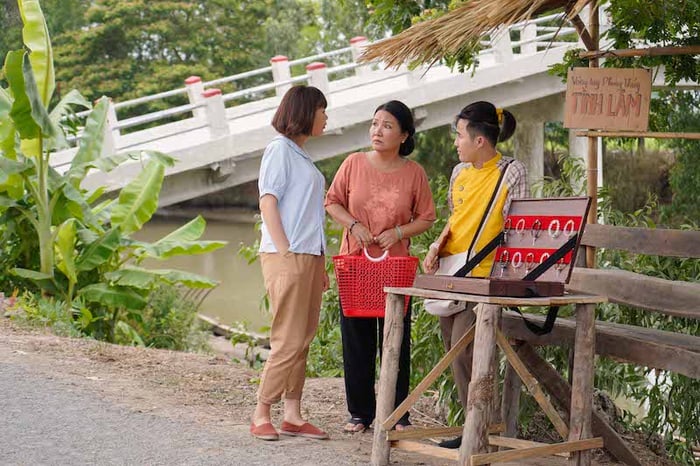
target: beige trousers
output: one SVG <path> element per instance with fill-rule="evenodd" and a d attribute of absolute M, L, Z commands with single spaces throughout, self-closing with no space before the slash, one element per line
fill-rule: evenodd
<path fill-rule="evenodd" d="M 323 290 L 325 263 L 324 257 L 305 254 L 288 253 L 284 254 L 274 253 L 261 253 L 261 262 L 264 284 L 269 296 L 270 306 L 273 316 L 270 334 L 271 351 L 264 367 L 258 392 L 258 401 L 267 404 L 272 404 L 283 398 L 297 400 L 301 399 L 305 378 L 306 361 L 309 347 L 317 329 Z"/>
<path fill-rule="evenodd" d="M 443 341 L 446 351 L 449 351 L 461 338 L 471 326 L 475 323 L 476 317 L 473 311 L 476 303 L 468 303 L 465 310 L 446 317 L 440 317 L 440 324 Z M 467 405 L 468 389 L 471 378 L 473 354 L 473 343 L 471 343 L 452 361 L 451 366 L 460 401 L 465 411 Z"/>

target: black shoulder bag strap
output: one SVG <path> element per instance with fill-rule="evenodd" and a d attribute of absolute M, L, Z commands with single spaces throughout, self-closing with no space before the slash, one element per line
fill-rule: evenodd
<path fill-rule="evenodd" d="M 573 235 L 569 240 L 552 254 L 548 259 L 544 261 L 523 278 L 524 281 L 534 281 L 553 265 L 562 258 L 570 251 L 574 248 L 577 242 L 577 235 Z M 537 335 L 544 335 L 551 332 L 558 314 L 559 306 L 550 306 L 544 324 L 540 326 L 526 319 L 518 307 L 509 307 L 510 310 L 516 312 L 520 315 L 528 329 Z M 536 297 L 539 295 L 533 290 L 529 289 L 530 297 Z"/>
<path fill-rule="evenodd" d="M 491 252 L 504 240 L 504 232 L 500 231 L 489 243 L 470 259 L 468 258 L 467 263 L 452 275 L 456 277 L 464 277 L 474 268 Z M 482 217 L 473 239 L 469 247 L 467 256 L 472 251 L 484 225 L 497 195 L 499 191 L 506 173 L 513 160 L 509 160 L 503 169 L 500 174 L 497 183 Z"/>

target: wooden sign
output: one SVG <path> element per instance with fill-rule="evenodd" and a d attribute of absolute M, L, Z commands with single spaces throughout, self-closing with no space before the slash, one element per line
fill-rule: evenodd
<path fill-rule="evenodd" d="M 586 68 L 574 68 L 568 71 L 566 97 L 564 127 L 609 130 L 647 131 L 648 127 L 649 106 L 651 91 L 651 71 L 646 69 Z"/>

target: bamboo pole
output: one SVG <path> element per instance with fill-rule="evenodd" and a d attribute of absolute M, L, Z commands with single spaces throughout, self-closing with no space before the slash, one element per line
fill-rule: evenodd
<path fill-rule="evenodd" d="M 581 40 L 588 50 L 589 51 L 596 51 L 597 47 L 593 42 L 591 37 L 585 25 L 578 14 L 571 18 L 571 22 L 574 26 Z"/>
<path fill-rule="evenodd" d="M 638 57 L 636 56 L 646 57 L 672 55 L 691 55 L 700 54 L 700 45 L 691 45 L 687 46 L 652 47 L 640 49 L 624 49 L 602 51 L 593 49 L 594 50 L 583 51 L 579 53 L 579 57 L 585 59 L 593 59 L 609 57 Z"/>
<path fill-rule="evenodd" d="M 589 137 L 593 136 L 598 137 L 619 137 L 642 138 L 669 139 L 686 139 L 695 140 L 700 139 L 700 133 L 663 132 L 646 132 L 624 131 L 606 131 L 582 130 L 575 133 L 576 137 Z"/>
<path fill-rule="evenodd" d="M 587 224 L 593 224 L 597 223 L 597 177 L 598 179 L 597 137 L 589 136 L 588 141 L 587 170 L 587 192 L 591 199 L 591 203 L 588 215 Z M 590 11 L 589 26 L 588 30 L 593 44 L 597 50 L 599 46 L 599 9 L 596 1 L 589 4 Z M 595 248 L 590 247 L 586 247 L 586 266 L 593 269 L 596 265 L 595 256 Z M 592 58 L 589 62 L 589 68 L 598 68 L 600 61 L 596 58 Z"/>

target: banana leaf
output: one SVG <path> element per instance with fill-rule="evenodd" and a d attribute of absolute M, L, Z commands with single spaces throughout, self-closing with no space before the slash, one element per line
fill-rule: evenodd
<path fill-rule="evenodd" d="M 102 151 L 104 132 L 104 128 L 107 123 L 107 113 L 109 102 L 106 97 L 102 97 L 88 116 L 78 149 L 71 163 L 67 175 L 74 187 L 79 187 L 93 161 L 100 157 Z"/>
<path fill-rule="evenodd" d="M 112 225 L 118 226 L 124 235 L 128 235 L 140 229 L 150 219 L 157 208 L 159 196 L 163 180 L 165 167 L 159 161 L 151 160 L 137 177 L 121 190 L 117 204 L 113 206 L 111 214 Z"/>
<path fill-rule="evenodd" d="M 76 261 L 76 269 L 79 271 L 87 271 L 92 270 L 109 260 L 118 248 L 121 237 L 117 228 L 112 228 L 109 232 L 88 245 L 82 252 Z"/>
<path fill-rule="evenodd" d="M 9 114 L 19 134 L 21 139 L 34 139 L 40 136 L 41 130 L 38 124 L 34 119 L 32 112 L 32 107 L 26 86 L 22 68 L 25 55 L 25 51 L 8 51 L 4 67 L 4 72 L 14 98 L 11 110 Z"/>
<path fill-rule="evenodd" d="M 77 90 L 73 89 L 61 99 L 61 100 L 52 110 L 49 115 L 52 122 L 56 130 L 56 134 L 52 145 L 52 149 L 57 150 L 68 148 L 69 146 L 64 129 L 61 125 L 62 120 L 68 113 L 73 105 L 89 108 L 92 106 L 90 104 Z"/>
<path fill-rule="evenodd" d="M 98 283 L 86 286 L 80 289 L 77 294 L 86 301 L 91 302 L 98 303 L 110 308 L 122 308 L 136 310 L 140 310 L 146 307 L 147 303 L 145 298 L 131 288 L 117 286 L 113 286 L 103 283 Z"/>
<path fill-rule="evenodd" d="M 9 116 L 12 106 L 12 99 L 8 92 L 4 88 L 0 87 L 0 150 L 4 152 L 3 148 L 5 144 L 4 142 L 10 137 L 10 135 L 14 136 L 14 125 L 12 120 Z"/>
<path fill-rule="evenodd" d="M 167 242 L 154 245 L 145 248 L 148 255 L 151 257 L 162 260 L 181 255 L 194 255 L 208 253 L 226 246 L 227 241 L 182 241 L 178 242 Z"/>
<path fill-rule="evenodd" d="M 150 289 L 159 282 L 165 282 L 169 284 L 182 284 L 192 288 L 212 288 L 218 285 L 218 282 L 197 274 L 169 269 L 148 269 L 130 266 L 116 271 L 107 273 L 105 277 L 117 285 L 134 287 L 146 290 Z"/>
<path fill-rule="evenodd" d="M 202 216 L 198 215 L 197 217 L 186 224 L 175 230 L 154 243 L 155 246 L 168 242 L 189 241 L 198 240 L 204 232 L 206 224 L 206 222 Z"/>
<path fill-rule="evenodd" d="M 53 63 L 52 49 L 46 22 L 38 0 L 18 0 L 18 5 L 24 26 L 22 32 L 24 45 L 30 52 L 31 67 L 34 71 L 36 78 L 36 85 L 39 97 L 45 109 L 49 105 L 55 86 L 55 77 Z"/>

